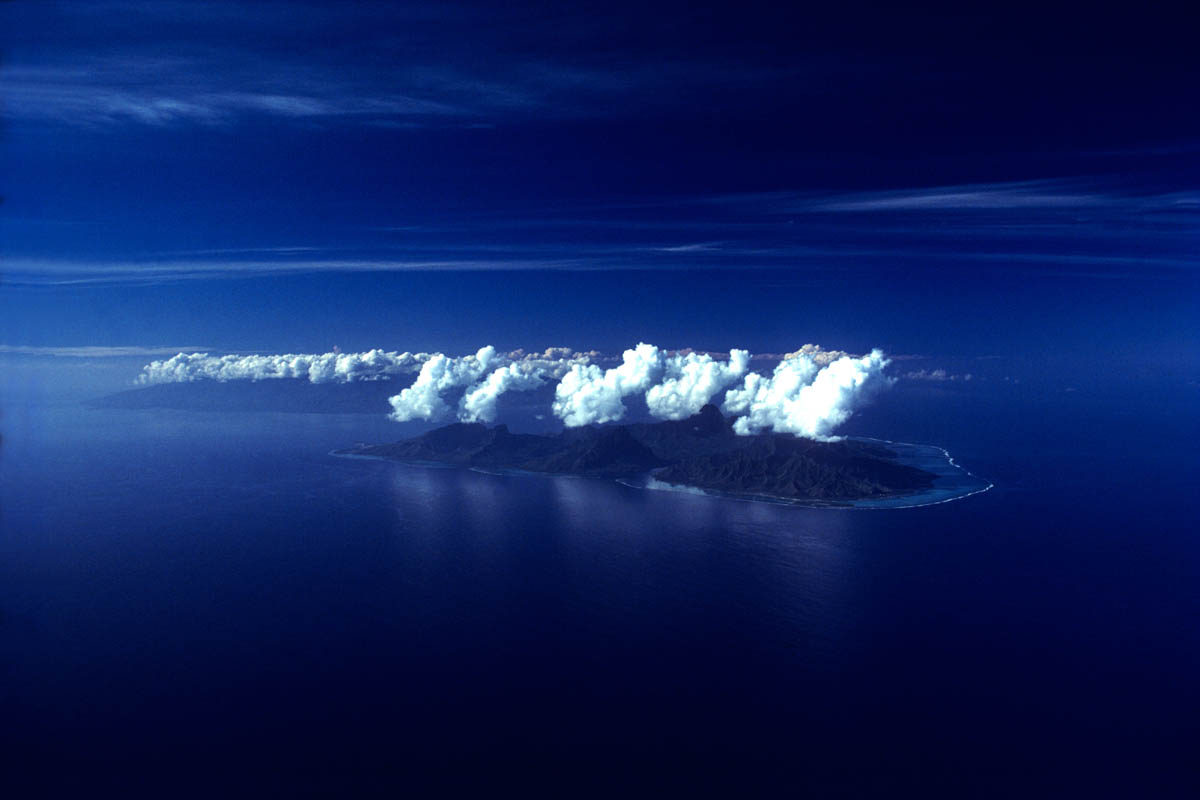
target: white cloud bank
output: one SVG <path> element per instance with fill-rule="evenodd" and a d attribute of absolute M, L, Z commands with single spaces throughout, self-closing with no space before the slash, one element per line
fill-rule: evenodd
<path fill-rule="evenodd" d="M 542 368 L 522 362 L 514 362 L 493 371 L 481 382 L 470 388 L 464 395 L 460 403 L 459 418 L 464 421 L 473 422 L 479 421 L 490 422 L 495 420 L 498 397 L 508 391 L 527 391 L 535 389 L 544 384 L 547 378 Z"/>
<path fill-rule="evenodd" d="M 577 353 L 567 348 L 550 348 L 542 353 L 529 354 L 521 350 L 502 355 L 491 346 L 486 346 L 473 355 L 452 358 L 438 353 L 425 362 L 413 384 L 388 400 L 394 409 L 391 418 L 398 421 L 443 419 L 452 411 L 442 396 L 452 390 L 465 388 L 456 412 L 458 419 L 465 422 L 494 422 L 499 397 L 509 391 L 528 391 L 538 388 L 548 380 L 561 378 L 569 370 L 601 356 L 596 352 Z"/>
<path fill-rule="evenodd" d="M 392 418 L 398 421 L 406 421 L 416 419 L 438 419 L 448 415 L 449 409 L 441 395 L 453 388 L 475 384 L 497 360 L 495 347 L 485 346 L 474 355 L 458 358 L 448 357 L 442 354 L 435 355 L 425 362 L 413 384 L 388 400 L 393 408 Z"/>
<path fill-rule="evenodd" d="M 732 350 L 728 362 L 715 360 L 710 354 L 684 353 L 669 354 L 650 344 L 640 343 L 637 347 L 626 351 L 619 366 L 605 371 L 593 364 L 575 365 L 565 374 L 557 387 L 552 411 L 569 427 L 620 420 L 626 412 L 623 398 L 643 393 L 651 414 L 662 419 L 683 419 L 696 413 L 720 390 L 740 379 L 748 371 L 750 356 L 746 350 Z"/>
<path fill-rule="evenodd" d="M 880 350 L 874 350 L 862 359 L 844 355 L 821 368 L 809 354 L 796 354 L 780 363 L 769 378 L 753 372 L 746 376 L 742 386 L 727 393 L 724 407 L 727 412 L 741 415 L 733 426 L 737 433 L 747 435 L 766 430 L 791 433 L 811 438 L 828 438 L 836 427 L 846 421 L 872 390 L 889 382 L 882 374 L 889 362 Z"/>
<path fill-rule="evenodd" d="M 749 370 L 752 360 L 764 358 L 739 349 L 722 354 L 662 350 L 653 344 L 641 343 L 623 353 L 619 364 L 607 369 L 594 362 L 610 360 L 595 351 L 580 352 L 554 347 L 538 354 L 519 350 L 504 354 L 489 345 L 466 357 L 374 350 L 358 353 L 214 356 L 205 353 L 181 354 L 146 365 L 137 382 L 144 384 L 210 379 L 219 381 L 300 378 L 316 383 L 382 379 L 417 372 L 413 383 L 390 398 L 392 420 L 440 420 L 454 415 L 463 422 L 494 422 L 499 397 L 509 391 L 530 391 L 557 380 L 552 411 L 568 427 L 617 421 L 625 416 L 627 397 L 642 396 L 651 415 L 659 419 L 684 420 L 711 402 L 722 405 L 726 413 L 738 415 L 733 429 L 742 436 L 768 430 L 826 439 L 878 388 L 892 383 L 883 373 L 890 362 L 878 349 L 860 358 L 810 344 L 783 356 L 769 377 Z M 446 396 L 460 393 L 453 409 Z"/>
<path fill-rule="evenodd" d="M 586 356 L 571 358 L 507 360 L 490 348 L 456 359 L 438 355 L 426 362 L 414 384 L 390 400 L 396 421 L 448 417 L 451 409 L 442 396 L 453 388 L 465 388 L 456 413 L 460 421 L 494 421 L 498 397 L 508 391 L 531 391 L 557 378 L 552 410 L 567 428 L 622 420 L 627 411 L 625 398 L 643 395 L 648 410 L 655 418 L 677 420 L 692 416 L 709 402 L 723 403 L 726 412 L 740 415 L 733 428 L 744 436 L 767 430 L 815 438 L 826 438 L 855 411 L 874 389 L 891 381 L 882 375 L 889 362 L 879 350 L 860 358 L 807 346 L 785 356 L 769 377 L 748 371 L 752 357 L 748 351 L 734 349 L 725 360 L 707 353 L 664 351 L 653 345 L 641 343 L 623 353 L 621 363 L 606 370 Z"/>
<path fill-rule="evenodd" d="M 624 352 L 621 365 L 605 371 L 594 364 L 575 365 L 564 375 L 557 388 L 552 410 L 569 427 L 613 421 L 624 417 L 625 407 L 622 401 L 625 396 L 647 391 L 659 367 L 660 356 L 657 346 L 641 343 L 635 348 Z"/>
<path fill-rule="evenodd" d="M 377 379 L 383 377 L 414 372 L 433 356 L 425 353 L 399 353 L 374 349 L 359 353 L 290 354 L 274 355 L 230 355 L 214 356 L 207 353 L 180 353 L 167 359 L 153 361 L 144 367 L 136 382 L 142 384 L 185 382 L 208 379 L 220 381 L 292 378 L 306 379 L 313 383 L 343 382 Z"/>

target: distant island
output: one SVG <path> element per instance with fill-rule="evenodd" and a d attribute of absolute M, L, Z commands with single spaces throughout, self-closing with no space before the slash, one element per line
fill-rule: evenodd
<path fill-rule="evenodd" d="M 413 463 L 437 463 L 484 469 L 621 478 L 648 475 L 664 483 L 738 495 L 810 501 L 838 502 L 906 495 L 930 489 L 937 475 L 897 462 L 897 453 L 878 443 L 849 440 L 821 442 L 785 434 L 736 435 L 729 420 L 714 405 L 707 405 L 695 416 L 681 421 L 581 427 L 550 435 L 511 433 L 505 424 L 493 427 L 477 423 L 455 423 L 407 440 L 389 444 L 363 445 L 336 452 L 340 455 L 374 457 Z"/>
<path fill-rule="evenodd" d="M 396 382 L 388 379 L 356 381 L 345 383 L 313 383 L 305 379 L 286 378 L 255 381 L 229 381 L 205 380 L 157 384 L 135 388 L 91 400 L 87 405 L 98 408 L 141 410 L 156 408 L 178 410 L 212 412 L 267 412 L 337 414 L 380 414 L 389 411 L 388 397 L 400 391 Z"/>

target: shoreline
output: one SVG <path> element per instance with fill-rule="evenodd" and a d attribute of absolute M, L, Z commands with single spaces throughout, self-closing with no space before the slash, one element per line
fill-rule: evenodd
<path fill-rule="evenodd" d="M 602 478 L 633 489 L 698 495 L 713 498 L 810 509 L 864 510 L 879 511 L 921 508 L 945 504 L 981 494 L 995 488 L 995 484 L 980 478 L 956 462 L 948 450 L 938 445 L 901 442 L 874 437 L 845 437 L 854 440 L 880 443 L 908 448 L 936 450 L 947 465 L 957 472 L 935 472 L 936 479 L 951 478 L 961 475 L 987 485 L 949 496 L 922 502 L 904 503 L 905 497 L 915 500 L 939 491 L 954 491 L 944 488 L 935 487 L 923 491 L 847 500 L 827 500 L 795 498 L 761 494 L 741 494 L 682 484 L 674 484 L 656 479 L 653 470 L 640 476 L 624 478 Z M 380 461 L 423 468 L 452 469 L 459 468 L 485 475 L 521 477 L 530 476 L 591 478 L 596 476 L 517 470 L 490 470 L 432 461 L 404 460 L 375 455 L 362 455 L 342 449 L 329 451 L 328 455 L 341 458 Z M 900 454 L 896 462 L 928 470 L 929 464 L 917 465 L 905 460 L 904 455 Z"/>

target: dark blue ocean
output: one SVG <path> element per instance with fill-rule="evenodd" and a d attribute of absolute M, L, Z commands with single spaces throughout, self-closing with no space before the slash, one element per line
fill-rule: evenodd
<path fill-rule="evenodd" d="M 17 404 L 5 411 L 0 459 L 0 696 L 5 796 L 269 796 L 440 793 L 511 786 L 568 797 L 583 794 L 809 793 L 813 796 L 1030 797 L 1200 797 L 1200 528 L 1195 386 L 1113 380 L 1064 391 L 1059 385 L 903 385 L 855 419 L 847 432 L 939 445 L 996 488 L 958 502 L 901 510 L 805 509 L 634 488 L 592 478 L 503 476 L 331 457 L 334 447 L 399 438 L 395 424 L 367 416 L 92 410 L 68 402 Z"/>

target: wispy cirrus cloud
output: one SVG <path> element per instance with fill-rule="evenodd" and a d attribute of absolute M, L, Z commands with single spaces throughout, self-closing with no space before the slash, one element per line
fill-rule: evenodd
<path fill-rule="evenodd" d="M 278 122 L 349 122 L 388 127 L 456 126 L 483 130 L 511 120 L 582 119 L 627 114 L 633 108 L 659 103 L 665 94 L 717 87 L 735 97 L 738 85 L 750 85 L 754 77 L 726 65 L 641 63 L 612 67 L 574 68 L 553 61 L 502 62 L 476 74 L 453 65 L 423 64 L 355 70 L 342 67 L 327 67 L 281 58 L 274 60 L 216 52 L 204 56 L 181 59 L 98 57 L 80 54 L 59 62 L 16 63 L 6 67 L 0 93 L 8 118 L 93 127 L 133 123 L 157 127 L 188 124 L 226 127 L 251 118 L 271 118 Z"/>
<path fill-rule="evenodd" d="M 722 242 L 701 242 L 678 245 L 655 247 L 654 250 L 667 253 L 699 253 L 715 251 L 721 249 Z"/>
<path fill-rule="evenodd" d="M 624 206 L 543 211 L 528 209 L 436 222 L 347 229 L 341 244 L 301 242 L 264 243 L 130 253 L 129 257 L 10 257 L 2 265 L 10 285 L 73 285 L 164 282 L 309 273 L 680 270 L 799 270 L 816 275 L 857 270 L 905 269 L 914 262 L 938 271 L 981 268 L 1086 278 L 1181 275 L 1200 266 L 1200 191 L 1127 193 L 1114 181 L 1073 179 L 1031 181 L 853 193 L 775 192 L 642 201 Z M 721 239 L 702 239 L 704 232 L 720 235 Z"/>
<path fill-rule="evenodd" d="M 185 351 L 205 350 L 209 348 L 193 346 L 145 346 L 141 345 L 119 346 L 35 346 L 0 344 L 0 355 L 14 355 L 42 357 L 93 358 L 109 358 L 138 357 L 173 354 Z"/>
<path fill-rule="evenodd" d="M 135 3 L 98 1 L 55 5 L 38 20 L 55 33 L 9 52 L 0 91 L 9 120 L 32 120 L 82 126 L 226 126 L 257 117 L 311 124 L 334 122 L 413 128 L 435 126 L 488 127 L 512 120 L 586 119 L 627 115 L 640 109 L 685 108 L 699 97 L 706 103 L 746 104 L 745 92 L 785 82 L 792 92 L 816 91 L 800 76 L 822 76 L 811 84 L 826 87 L 831 79 L 862 80 L 863 65 L 846 66 L 840 59 L 815 54 L 786 64 L 727 53 L 668 52 L 637 47 L 614 53 L 614 41 L 629 34 L 618 20 L 564 8 L 535 15 L 485 5 L 471 8 L 435 3 L 382 4 L 165 2 Z M 531 38 L 544 42 L 538 49 L 528 47 Z"/>
<path fill-rule="evenodd" d="M 456 271 L 460 272 L 588 269 L 588 263 L 575 259 L 454 259 L 450 260 L 342 259 L 309 259 L 287 260 L 204 260 L 137 262 L 92 262 L 70 259 L 58 261 L 8 261 L 5 265 L 5 282 L 10 285 L 45 286 L 157 283 L 239 277 L 324 273 L 415 272 Z"/>
<path fill-rule="evenodd" d="M 916 187 L 843 193 L 780 190 L 776 191 L 719 194 L 690 198 L 679 198 L 676 202 L 734 209 L 740 212 L 779 215 L 832 212 L 920 212 L 977 211 L 983 213 L 1012 211 L 1016 212 L 1095 211 L 1200 211 L 1200 190 L 1158 192 L 1131 192 L 1122 188 L 1119 181 L 1104 177 L 1087 178 L 1058 178 Z"/>
<path fill-rule="evenodd" d="M 292 72 L 279 65 L 278 70 L 289 74 L 273 79 L 269 75 L 243 76 L 237 72 L 221 73 L 208 61 L 191 59 L 92 59 L 84 68 L 74 65 L 9 66 L 5 71 L 1 94 L 8 117 L 92 126 L 128 122 L 157 126 L 188 122 L 223 126 L 252 115 L 300 119 L 352 117 L 377 120 L 451 118 L 470 115 L 470 108 L 426 97 L 359 86 L 302 70 Z"/>
<path fill-rule="evenodd" d="M 1086 208 L 1109 205 L 1116 199 L 1104 193 L 1071 190 L 1071 184 L 1057 181 L 1024 181 L 939 187 L 924 189 L 849 194 L 814 202 L 812 210 L 842 212 L 897 211 L 982 210 Z"/>

